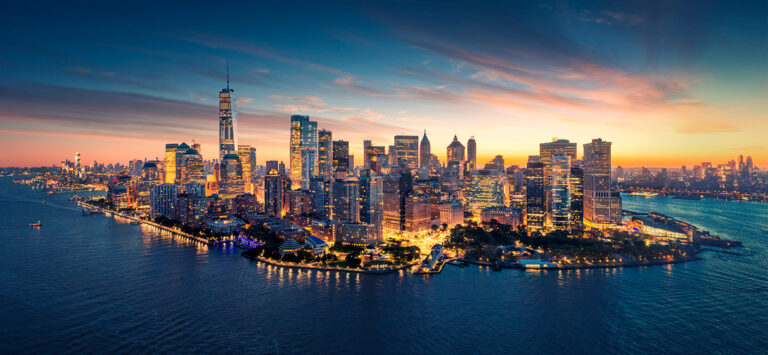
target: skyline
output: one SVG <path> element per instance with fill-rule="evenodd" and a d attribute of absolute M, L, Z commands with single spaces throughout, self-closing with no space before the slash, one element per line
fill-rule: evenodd
<path fill-rule="evenodd" d="M 766 27 L 759 16 L 766 13 L 766 3 L 647 6 L 638 3 L 599 7 L 592 4 L 516 4 L 514 8 L 485 4 L 472 7 L 448 4 L 433 8 L 428 3 L 397 8 L 378 5 L 303 4 L 302 11 L 289 11 L 290 5 L 240 6 L 242 16 L 214 7 L 202 12 L 172 8 L 179 15 L 167 19 L 163 5 L 152 7 L 156 14 L 112 4 L 44 6 L 30 10 L 31 3 L 3 5 L 15 17 L 2 20 L 0 87 L 0 147 L 9 153 L 0 158 L 0 166 L 34 166 L 55 164 L 79 151 L 87 162 L 161 157 L 164 143 L 196 139 L 206 160 L 217 156 L 217 94 L 225 85 L 226 62 L 231 61 L 231 86 L 236 92 L 240 143 L 256 147 L 258 164 L 274 159 L 288 162 L 290 116 L 302 113 L 350 144 L 350 153 L 361 158 L 364 138 L 378 145 L 390 145 L 395 134 L 420 135 L 425 128 L 437 156 L 445 160 L 445 148 L 456 133 L 464 144 L 473 135 L 478 143 L 478 164 L 483 164 L 499 153 L 509 163 L 523 165 L 528 155 L 537 155 L 537 145 L 557 136 L 578 143 L 579 158 L 585 144 L 598 137 L 614 142 L 613 165 L 659 167 L 691 166 L 702 161 L 725 162 L 741 154 L 752 156 L 757 166 L 765 166 L 768 159 L 766 103 L 760 102 L 768 93 Z M 32 18 L 42 26 L 26 27 Z M 133 32 L 125 30 L 137 23 L 143 24 Z M 677 23 L 678 16 L 686 16 L 686 22 Z"/>

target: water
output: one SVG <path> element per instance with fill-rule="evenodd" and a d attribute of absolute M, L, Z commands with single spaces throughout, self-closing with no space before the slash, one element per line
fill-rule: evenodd
<path fill-rule="evenodd" d="M 667 266 L 539 272 L 512 270 L 495 272 L 479 267 L 458 268 L 447 265 L 442 274 L 430 277 L 403 273 L 382 276 L 278 269 L 251 262 L 232 249 L 212 249 L 103 215 L 83 216 L 66 195 L 46 195 L 0 178 L 0 332 L 0 353 L 166 352 L 213 353 L 239 352 L 256 353 L 585 353 L 599 351 L 610 353 L 762 353 L 768 345 L 768 205 L 740 202 L 675 200 L 668 198 L 625 197 L 624 206 L 631 210 L 653 210 L 680 218 L 723 236 L 744 241 L 739 256 L 706 252 L 702 261 Z M 28 224 L 39 219 L 44 226 L 33 231 Z"/>

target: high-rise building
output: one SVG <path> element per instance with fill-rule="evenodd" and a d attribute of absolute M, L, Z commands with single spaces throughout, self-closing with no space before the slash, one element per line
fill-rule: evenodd
<path fill-rule="evenodd" d="M 447 165 L 454 165 L 452 164 L 462 165 L 465 160 L 465 148 L 463 144 L 459 141 L 456 135 L 455 135 L 452 141 L 447 148 Z"/>
<path fill-rule="evenodd" d="M 171 218 L 175 218 L 175 211 L 177 203 L 178 187 L 176 184 L 168 183 L 154 185 L 151 188 L 150 198 L 151 204 L 151 217 L 154 218 L 161 215 Z"/>
<path fill-rule="evenodd" d="M 552 176 L 552 157 L 558 152 L 562 151 L 571 158 L 571 162 L 577 160 L 577 143 L 573 143 L 566 139 L 561 139 L 553 138 L 551 142 L 540 143 L 540 160 L 544 165 L 544 184 L 546 191 L 547 207 L 547 211 L 551 211 L 552 198 L 551 194 Z M 551 216 L 549 216 L 549 220 L 551 220 Z"/>
<path fill-rule="evenodd" d="M 237 154 L 241 162 L 245 192 L 252 193 L 252 180 L 256 173 L 256 149 L 248 145 L 238 145 L 238 150 Z"/>
<path fill-rule="evenodd" d="M 477 162 L 476 141 L 473 135 L 468 141 L 467 146 L 467 160 L 469 165 L 469 169 L 470 171 L 476 169 L 477 169 Z M 503 165 L 501 168 L 504 169 Z"/>
<path fill-rule="evenodd" d="M 429 230 L 431 226 L 431 205 L 429 197 L 427 194 L 412 192 L 405 197 L 404 208 L 403 231 L 411 233 L 421 233 Z"/>
<path fill-rule="evenodd" d="M 394 136 L 396 165 L 402 168 L 416 170 L 419 166 L 418 161 L 419 157 L 418 144 L 418 136 L 400 135 Z"/>
<path fill-rule="evenodd" d="M 360 174 L 359 183 L 360 207 L 360 222 L 371 225 L 377 240 L 381 241 L 383 231 L 382 227 L 383 211 L 383 177 L 372 175 L 370 170 L 365 170 Z"/>
<path fill-rule="evenodd" d="M 333 163 L 333 147 L 332 132 L 322 128 L 318 133 L 318 174 L 328 180 L 332 179 L 334 174 Z"/>
<path fill-rule="evenodd" d="M 571 157 L 561 150 L 555 153 L 552 157 L 551 163 L 552 177 L 550 188 L 552 200 L 550 212 L 552 226 L 556 229 L 566 229 L 570 228 L 571 210 L 571 193 L 569 188 L 570 183 Z"/>
<path fill-rule="evenodd" d="M 339 172 L 345 173 L 350 171 L 349 168 L 349 142 L 342 140 L 333 141 L 333 169 L 334 173 Z"/>
<path fill-rule="evenodd" d="M 242 168 L 240 160 L 237 154 L 228 154 L 223 157 L 220 166 L 219 196 L 223 199 L 228 200 L 244 193 L 244 188 Z"/>
<path fill-rule="evenodd" d="M 175 176 L 174 183 L 181 185 L 182 183 L 182 178 L 185 155 L 190 148 L 189 144 L 188 146 L 184 141 L 176 147 L 175 162 Z"/>
<path fill-rule="evenodd" d="M 221 90 L 219 94 L 219 159 L 222 161 L 227 154 L 237 154 L 237 114 L 235 105 L 236 97 L 234 90 L 229 87 L 229 68 L 227 68 L 227 87 Z"/>
<path fill-rule="evenodd" d="M 506 189 L 506 174 L 495 170 L 479 169 L 472 172 L 472 178 L 467 193 L 466 199 L 467 209 L 475 216 L 479 216 L 481 211 L 485 208 L 492 207 L 506 207 L 505 199 Z"/>
<path fill-rule="evenodd" d="M 580 226 L 583 221 L 583 210 L 584 188 L 584 173 L 581 166 L 572 166 L 571 168 L 569 184 L 569 189 L 571 197 L 571 222 L 572 226 Z"/>
<path fill-rule="evenodd" d="M 187 183 L 194 182 L 203 186 L 204 186 L 206 181 L 204 165 L 202 155 L 195 149 L 187 149 L 184 154 L 176 157 L 181 159 L 181 163 L 179 166 L 179 179 L 182 189 Z"/>
<path fill-rule="evenodd" d="M 378 173 L 381 173 L 381 169 L 384 165 L 388 165 L 389 163 L 388 157 L 386 153 L 386 148 L 383 146 L 375 146 L 371 145 L 370 141 L 364 141 L 364 168 L 370 169 Z"/>
<path fill-rule="evenodd" d="M 419 165 L 420 171 L 423 176 L 428 176 L 431 164 L 431 146 L 429 141 L 426 135 L 426 131 L 425 129 L 421 142 L 419 150 Z"/>
<path fill-rule="evenodd" d="M 582 162 L 584 173 L 584 224 L 588 226 L 599 227 L 621 224 L 621 199 L 617 192 L 612 192 L 611 187 L 611 143 L 598 139 L 593 139 L 591 143 L 584 144 L 584 157 Z"/>
<path fill-rule="evenodd" d="M 290 149 L 290 177 L 292 189 L 302 188 L 307 190 L 311 177 L 318 175 L 318 141 L 317 122 L 309 120 L 309 116 L 299 115 L 292 115 L 291 120 Z"/>
<path fill-rule="evenodd" d="M 358 178 L 350 177 L 345 179 L 336 179 L 332 184 L 332 200 L 331 219 L 339 222 L 352 223 L 359 223 L 360 219 L 359 194 Z"/>
<path fill-rule="evenodd" d="M 382 176 L 383 191 L 382 226 L 384 234 L 399 234 L 403 227 L 403 210 L 404 194 L 401 183 L 402 177 L 400 174 L 392 174 Z"/>
<path fill-rule="evenodd" d="M 527 164 L 527 169 L 525 177 L 526 185 L 526 225 L 531 230 L 538 230 L 543 228 L 545 223 L 546 201 L 544 181 L 544 164 L 539 161 L 537 156 L 535 160 L 530 158 Z"/>
<path fill-rule="evenodd" d="M 265 213 L 277 217 L 282 216 L 283 204 L 283 198 L 282 194 L 283 188 L 283 177 L 278 173 L 276 169 L 271 169 L 265 177 L 264 198 Z"/>
<path fill-rule="evenodd" d="M 164 168 L 164 179 L 165 183 L 173 184 L 176 180 L 176 153 L 178 144 L 174 143 L 170 143 L 166 145 Z"/>

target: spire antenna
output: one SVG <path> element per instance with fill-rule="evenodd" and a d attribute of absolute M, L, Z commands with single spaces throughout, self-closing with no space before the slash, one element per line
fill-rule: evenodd
<path fill-rule="evenodd" d="M 229 86 L 230 81 L 229 76 L 229 61 L 227 61 L 227 89 L 229 92 L 229 88 L 230 84 Z"/>

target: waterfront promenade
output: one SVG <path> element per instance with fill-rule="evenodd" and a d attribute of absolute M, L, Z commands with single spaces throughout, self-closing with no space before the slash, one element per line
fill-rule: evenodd
<path fill-rule="evenodd" d="M 82 201 L 77 201 L 79 206 L 105 213 L 106 214 L 108 213 L 114 215 L 133 221 L 159 229 L 190 240 L 209 245 L 214 245 L 226 243 L 235 241 L 233 239 L 215 240 L 203 238 L 186 233 L 176 228 L 165 226 L 152 221 L 147 220 L 110 210 L 99 207 Z"/>

